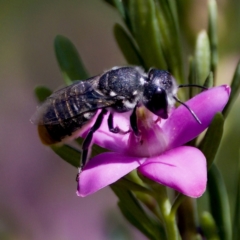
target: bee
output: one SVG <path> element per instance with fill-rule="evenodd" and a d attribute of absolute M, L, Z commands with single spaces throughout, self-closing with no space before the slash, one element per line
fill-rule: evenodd
<path fill-rule="evenodd" d="M 179 100 L 176 95 L 179 87 L 191 86 L 189 85 L 180 85 L 178 86 L 174 78 L 168 71 L 155 69 L 151 69 L 146 74 L 141 67 L 115 67 L 99 75 L 95 76 L 83 81 L 76 81 L 71 85 L 63 88 L 55 92 L 50 96 L 46 100 L 37 110 L 30 121 L 38 125 L 38 130 L 41 141 L 45 144 L 50 145 L 60 142 L 67 137 L 73 136 L 75 132 L 88 126 L 88 125 L 97 114 L 95 122 L 89 130 L 87 135 L 82 144 L 82 155 L 80 163 L 80 170 L 85 166 L 88 156 L 88 152 L 90 147 L 94 132 L 98 130 L 103 120 L 104 116 L 109 112 L 107 120 L 109 131 L 116 134 L 120 132 L 119 128 L 114 126 L 114 112 L 122 113 L 131 111 L 130 120 L 131 129 L 137 137 L 140 135 L 137 123 L 137 116 L 136 111 L 138 107 L 143 105 L 154 114 L 163 119 L 167 119 L 169 111 L 174 105 L 176 101 L 182 104 L 187 108 L 198 123 L 201 123 L 195 113 L 184 103 Z M 193 86 L 202 87 L 197 85 Z"/>

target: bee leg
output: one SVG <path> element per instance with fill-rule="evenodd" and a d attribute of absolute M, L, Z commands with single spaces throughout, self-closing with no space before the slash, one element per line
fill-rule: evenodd
<path fill-rule="evenodd" d="M 126 134 L 130 132 L 131 132 L 131 130 L 125 131 L 122 130 L 118 127 L 114 127 L 113 124 L 114 126 L 113 121 L 113 115 L 114 114 L 110 113 L 108 119 L 108 127 L 110 132 L 115 133 Z"/>
<path fill-rule="evenodd" d="M 94 124 L 90 129 L 86 137 L 83 142 L 82 146 L 82 150 L 80 166 L 80 171 L 82 170 L 85 165 L 87 161 L 88 157 L 88 155 L 89 147 L 90 147 L 93 136 L 93 133 L 98 130 L 99 126 L 100 127 L 103 120 L 104 115 L 108 112 L 107 111 L 106 109 L 102 109 L 101 113 L 98 116 L 95 123 Z"/>
<path fill-rule="evenodd" d="M 117 127 L 114 127 L 113 124 L 113 115 L 114 114 L 110 113 L 108 119 L 108 127 L 110 132 L 115 133 L 119 133 L 120 131 L 121 130 Z"/>
<path fill-rule="evenodd" d="M 140 135 L 137 123 L 137 116 L 136 112 L 137 108 L 137 104 L 134 108 L 132 113 L 130 117 L 130 124 L 133 131 L 136 136 L 139 137 Z"/>

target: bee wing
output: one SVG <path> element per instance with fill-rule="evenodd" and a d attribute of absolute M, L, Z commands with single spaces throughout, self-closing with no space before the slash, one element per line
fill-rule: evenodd
<path fill-rule="evenodd" d="M 100 108 L 107 107 L 115 103 L 114 101 L 108 97 L 105 96 L 101 93 L 95 90 L 93 82 L 98 80 L 98 77 L 95 77 L 85 81 L 80 81 L 76 82 L 71 85 L 57 91 L 47 98 L 44 103 L 37 108 L 37 110 L 30 120 L 33 123 L 37 125 L 45 125 L 49 124 L 51 125 L 58 124 L 62 121 L 65 121 L 69 119 L 76 118 L 80 115 L 86 112 L 93 112 Z"/>

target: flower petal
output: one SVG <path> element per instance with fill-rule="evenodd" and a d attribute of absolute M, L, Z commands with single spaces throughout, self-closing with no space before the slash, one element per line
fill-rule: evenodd
<path fill-rule="evenodd" d="M 140 138 L 136 137 L 134 133 L 132 131 L 129 135 L 128 147 L 127 147 L 126 151 L 126 155 L 138 157 L 148 157 L 155 156 L 159 155 L 166 150 L 167 146 L 167 141 L 164 133 L 162 130 L 159 125 L 153 122 L 150 126 L 146 128 L 144 127 L 138 126 L 141 133 Z"/>
<path fill-rule="evenodd" d="M 169 149 L 180 146 L 191 140 L 200 134 L 204 130 L 208 127 L 216 113 L 222 111 L 224 107 L 228 101 L 230 93 L 230 87 L 226 85 L 221 86 L 212 88 L 203 92 L 186 102 L 187 105 L 191 108 L 201 121 L 201 124 L 198 123 L 190 113 L 185 106 L 181 105 L 174 111 L 172 113 L 168 120 L 167 120 L 163 126 L 163 130 L 168 138 L 169 142 L 168 150 Z"/>
<path fill-rule="evenodd" d="M 204 154 L 196 148 L 187 146 L 183 146 L 168 151 L 157 157 L 153 157 L 148 159 L 145 163 L 138 168 L 138 171 L 145 176 L 161 184 L 165 185 L 174 189 L 188 196 L 193 197 L 200 197 L 204 192 L 206 188 L 207 177 L 206 160 Z"/>
<path fill-rule="evenodd" d="M 103 153 L 91 159 L 86 165 L 83 170 L 80 174 L 78 184 L 78 188 L 77 195 L 83 197 L 93 193 L 116 181 L 133 170 L 140 166 L 147 158 L 141 158 L 129 157 L 122 154 L 114 153 L 107 153 Z"/>
<path fill-rule="evenodd" d="M 122 114 L 116 113 L 114 115 L 114 127 L 119 127 L 119 129 L 123 132 L 117 133 L 113 133 L 109 131 L 108 124 L 107 125 L 108 114 L 104 117 L 103 121 L 99 129 L 95 132 L 94 133 L 92 142 L 102 147 L 114 152 L 124 153 L 128 147 L 128 143 L 129 133 L 126 132 L 130 129 L 130 122 L 129 120 L 130 116 L 130 112 L 126 112 L 128 113 L 120 113 Z M 91 125 L 90 123 L 88 128 L 87 128 L 78 135 L 84 138 L 85 138 L 91 126 L 95 123 L 96 119 L 96 116 L 95 118 L 91 120 Z M 97 115 L 101 112 L 99 111 L 98 111 Z"/>

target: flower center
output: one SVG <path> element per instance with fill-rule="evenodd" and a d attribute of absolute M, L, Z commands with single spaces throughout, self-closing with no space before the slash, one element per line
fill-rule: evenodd
<path fill-rule="evenodd" d="M 162 128 L 160 127 L 161 121 L 157 116 L 152 113 L 143 106 L 142 106 L 137 109 L 137 122 L 140 134 L 141 135 L 137 138 L 133 132 L 132 131 L 129 135 L 128 144 L 128 154 L 133 156 L 144 157 L 149 157 L 158 155 L 165 151 L 167 147 L 167 140 L 165 135 L 163 132 Z"/>

